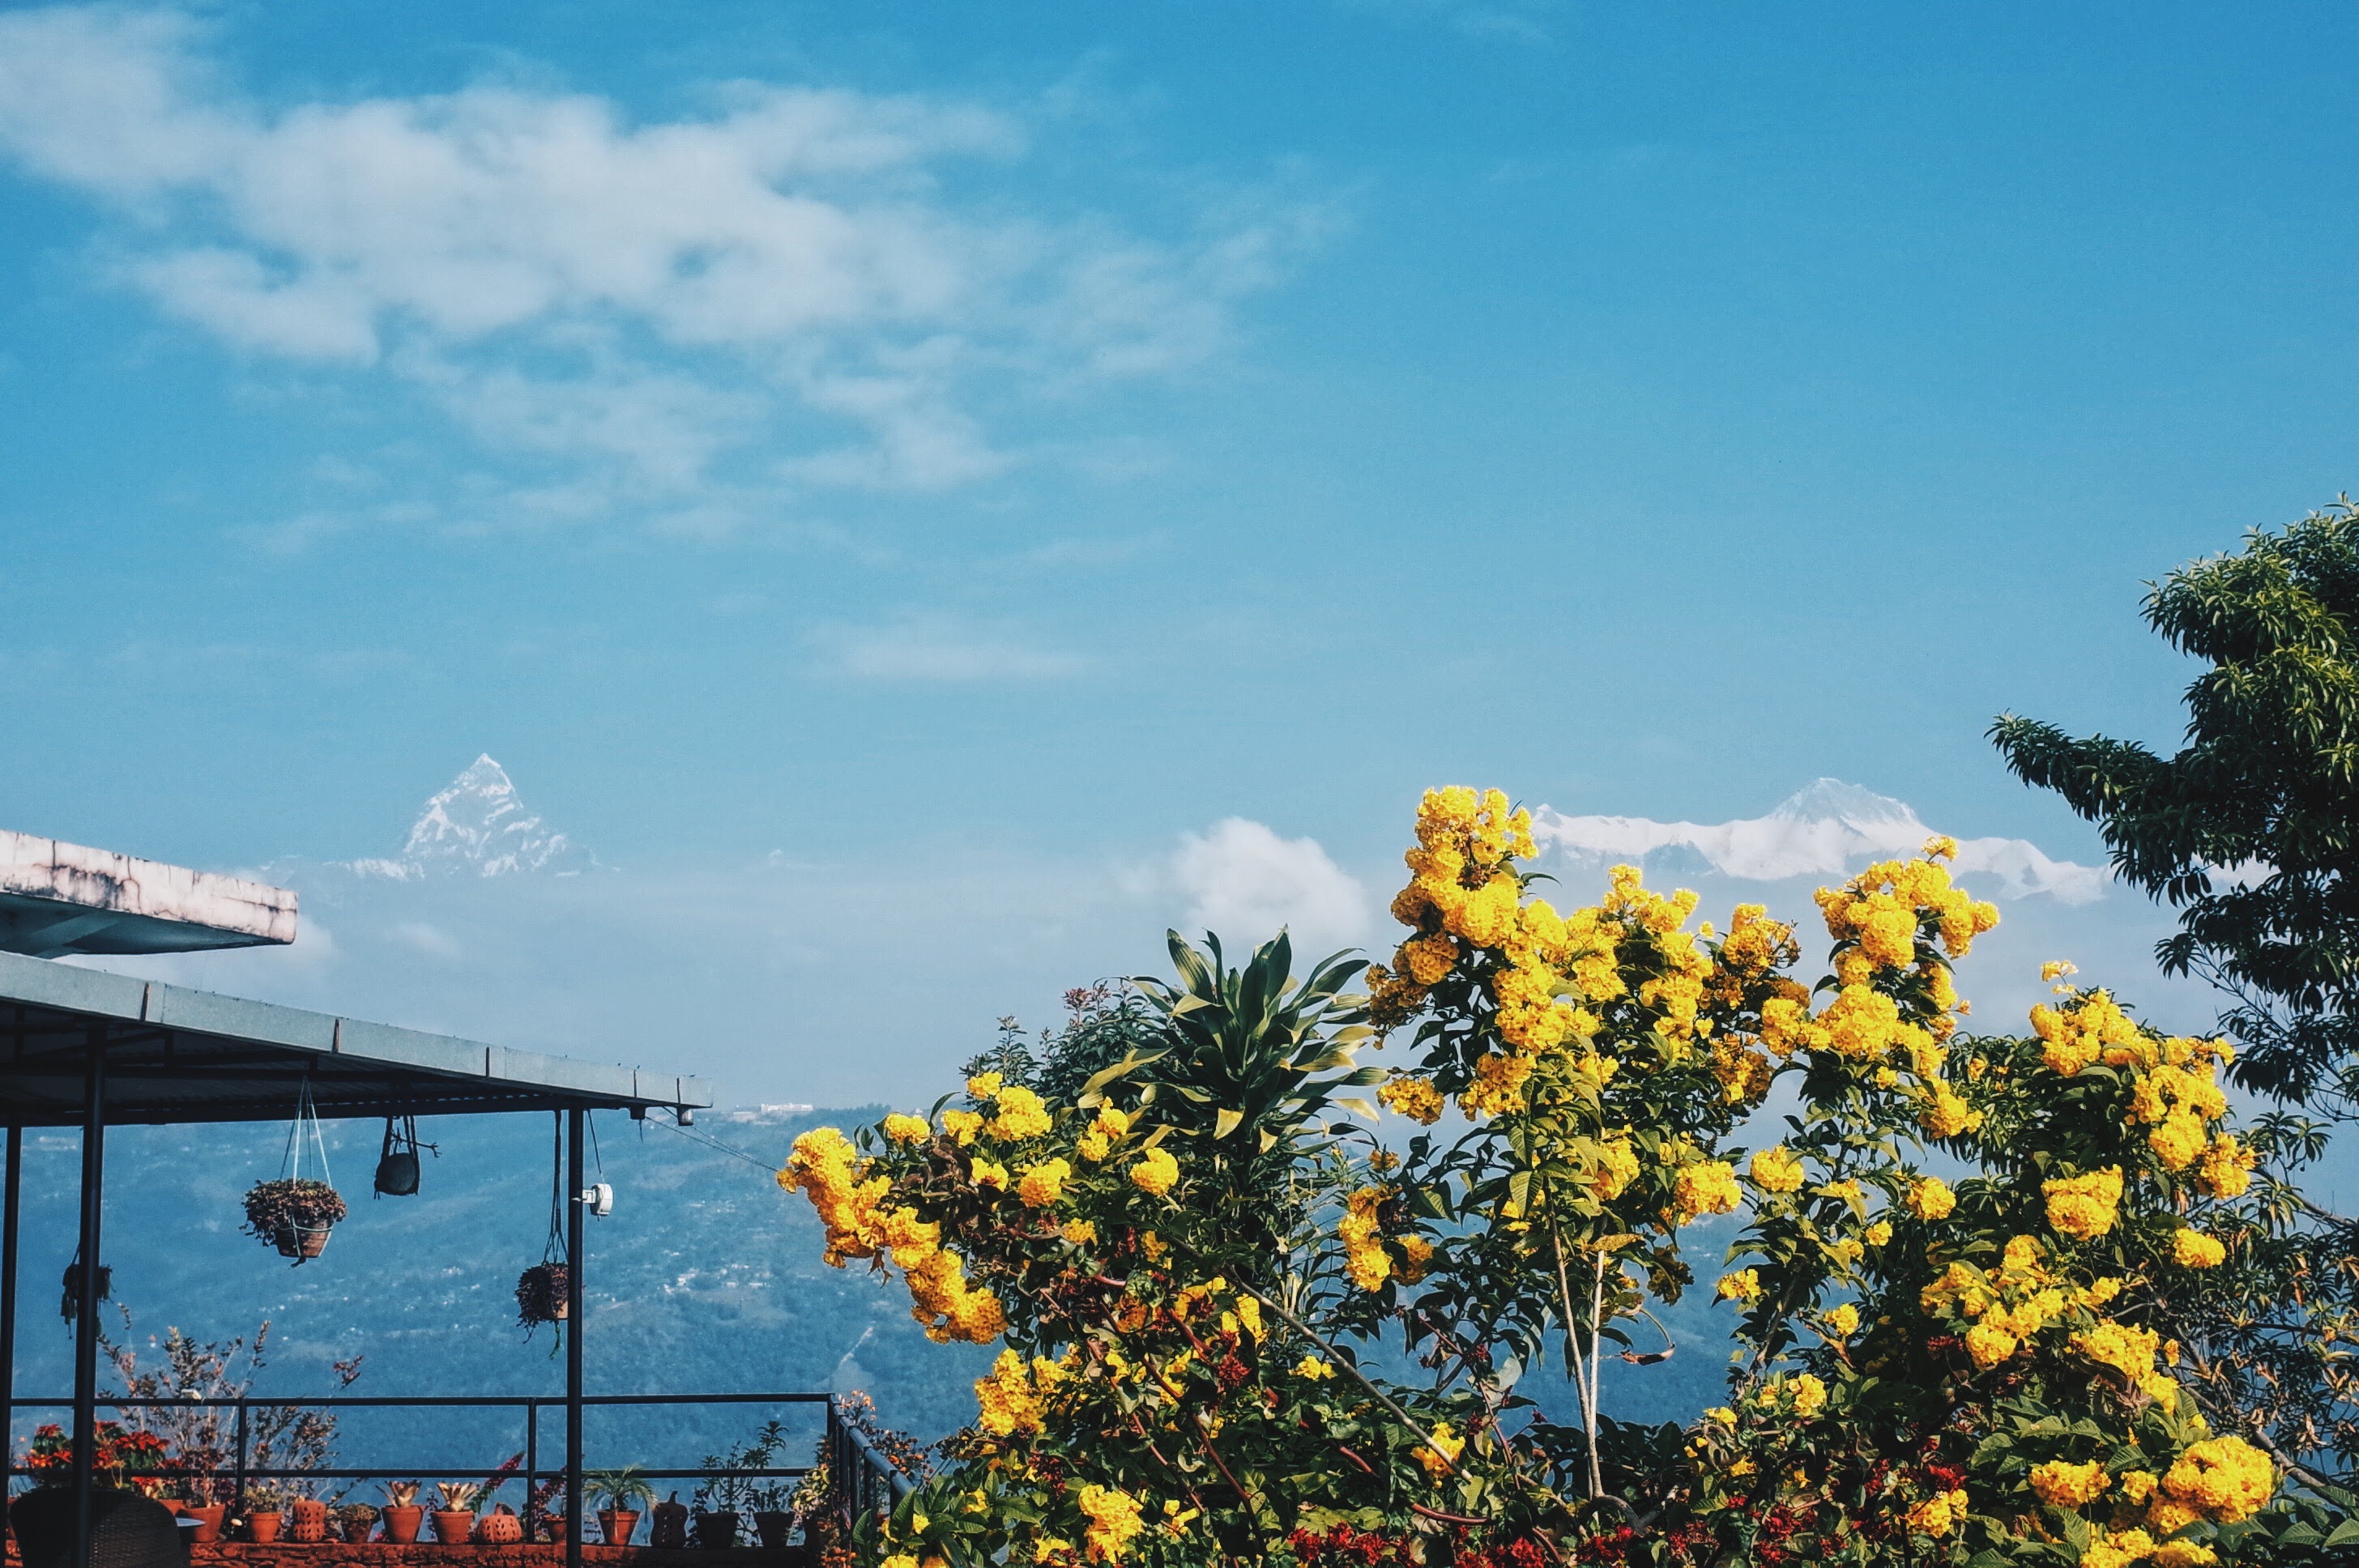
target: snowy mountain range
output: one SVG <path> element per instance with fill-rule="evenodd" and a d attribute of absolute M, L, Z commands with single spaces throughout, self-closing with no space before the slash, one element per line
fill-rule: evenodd
<path fill-rule="evenodd" d="M 485 879 L 530 871 L 569 876 L 596 866 L 595 860 L 525 807 L 507 772 L 489 754 L 483 754 L 428 802 L 411 826 L 399 857 L 358 860 L 348 863 L 356 872 L 404 881 L 470 871 Z"/>
<path fill-rule="evenodd" d="M 1613 816 L 1569 816 L 1545 806 L 1534 811 L 1534 838 L 1580 868 L 1631 860 L 1658 870 L 1677 871 L 1698 863 L 1725 876 L 1751 881 L 1849 875 L 1865 860 L 1915 853 L 1934 832 L 1908 804 L 1839 780 L 1821 777 L 1762 816 L 1709 825 Z M 2070 905 L 2102 898 L 2111 875 L 2106 870 L 2053 859 L 2026 839 L 1960 837 L 1956 868 L 1961 874 L 1995 876 L 2007 897 L 2045 894 Z"/>

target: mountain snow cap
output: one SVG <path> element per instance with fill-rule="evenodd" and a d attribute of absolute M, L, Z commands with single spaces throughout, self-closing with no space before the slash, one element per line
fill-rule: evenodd
<path fill-rule="evenodd" d="M 506 769 L 484 753 L 429 801 L 411 827 L 399 859 L 392 864 L 414 869 L 406 875 L 434 870 L 451 873 L 469 867 L 486 878 L 521 872 L 576 873 L 585 858 L 564 834 L 549 829 L 539 816 L 526 810 Z"/>

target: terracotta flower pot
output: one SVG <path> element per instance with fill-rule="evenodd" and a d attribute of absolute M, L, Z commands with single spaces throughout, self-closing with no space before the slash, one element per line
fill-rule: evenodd
<path fill-rule="evenodd" d="M 472 1539 L 476 1516 L 471 1511 L 436 1509 L 431 1516 L 436 1541 L 444 1544 L 465 1544 Z"/>
<path fill-rule="evenodd" d="M 287 1538 L 293 1542 L 308 1544 L 324 1542 L 328 1538 L 328 1506 L 323 1500 L 313 1498 L 297 1498 L 289 1505 Z"/>
<path fill-rule="evenodd" d="M 734 1548 L 741 1524 L 740 1515 L 734 1511 L 710 1512 L 698 1511 L 694 1517 L 696 1543 L 700 1548 L 718 1550 Z"/>
<path fill-rule="evenodd" d="M 377 1511 L 370 1505 L 348 1505 L 336 1511 L 336 1522 L 342 1541 L 349 1544 L 366 1543 L 376 1522 Z"/>
<path fill-rule="evenodd" d="M 185 1516 L 201 1521 L 192 1534 L 193 1542 L 210 1544 L 220 1541 L 223 1524 L 227 1511 L 226 1504 L 214 1503 L 207 1505 L 185 1504 L 182 1510 Z"/>
<path fill-rule="evenodd" d="M 625 1509 L 601 1510 L 598 1516 L 605 1544 L 612 1546 L 628 1546 L 636 1529 L 640 1517 L 639 1511 Z"/>
<path fill-rule="evenodd" d="M 764 1510 L 755 1512 L 753 1517 L 759 1540 L 765 1549 L 775 1551 L 784 1550 L 788 1545 L 793 1524 L 793 1516 L 791 1512 Z"/>
<path fill-rule="evenodd" d="M 396 1544 L 410 1544 L 416 1541 L 424 1520 L 425 1509 L 419 1505 L 386 1505 L 381 1514 L 386 1541 Z"/>
<path fill-rule="evenodd" d="M 503 1503 L 492 1512 L 479 1516 L 475 1524 L 473 1538 L 478 1543 L 493 1545 L 515 1544 L 523 1541 L 523 1520 Z"/>
<path fill-rule="evenodd" d="M 249 1538 L 254 1543 L 270 1543 L 279 1540 L 284 1523 L 284 1516 L 277 1509 L 258 1509 L 246 1516 L 246 1528 Z"/>

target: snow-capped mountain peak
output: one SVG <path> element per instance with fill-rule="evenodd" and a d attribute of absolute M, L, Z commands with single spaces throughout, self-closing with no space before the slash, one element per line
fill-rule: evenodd
<path fill-rule="evenodd" d="M 1708 825 L 1609 816 L 1568 816 L 1544 806 L 1534 811 L 1534 838 L 1579 864 L 1639 860 L 1666 851 L 1680 859 L 1700 858 L 1721 875 L 1756 881 L 1849 875 L 1869 860 L 1912 854 L 1934 833 L 1907 804 L 1841 780 L 1821 777 L 1761 816 Z M 1960 837 L 1957 871 L 1995 876 L 2009 896 L 2048 893 L 2065 903 L 2076 904 L 2102 897 L 2107 871 L 2051 858 L 2026 839 Z"/>
<path fill-rule="evenodd" d="M 408 881 L 433 871 L 451 873 L 471 870 L 484 878 L 527 872 L 573 873 L 588 860 L 565 834 L 550 829 L 539 816 L 526 809 L 506 770 L 488 754 L 482 754 L 446 787 L 429 799 L 413 824 L 398 858 L 353 861 L 353 870 Z"/>

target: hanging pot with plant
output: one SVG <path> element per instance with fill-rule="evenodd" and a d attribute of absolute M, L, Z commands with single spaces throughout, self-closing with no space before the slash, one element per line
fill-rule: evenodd
<path fill-rule="evenodd" d="M 321 1127 L 306 1076 L 299 1088 L 297 1113 L 291 1124 L 279 1178 L 257 1183 L 245 1195 L 246 1230 L 299 1264 L 321 1255 L 333 1227 L 346 1217 L 346 1205 L 332 1184 Z M 307 1157 L 317 1165 L 317 1177 L 305 1176 Z"/>
<path fill-rule="evenodd" d="M 515 1292 L 518 1306 L 518 1323 L 529 1330 L 540 1325 L 562 1323 L 570 1317 L 571 1278 L 569 1265 L 560 1261 L 545 1261 L 524 1270 L 518 1279 Z"/>
<path fill-rule="evenodd" d="M 436 1145 L 421 1143 L 418 1138 L 414 1115 L 387 1116 L 380 1158 L 374 1178 L 375 1192 L 386 1195 L 413 1195 L 420 1189 L 420 1152 L 440 1153 Z"/>

